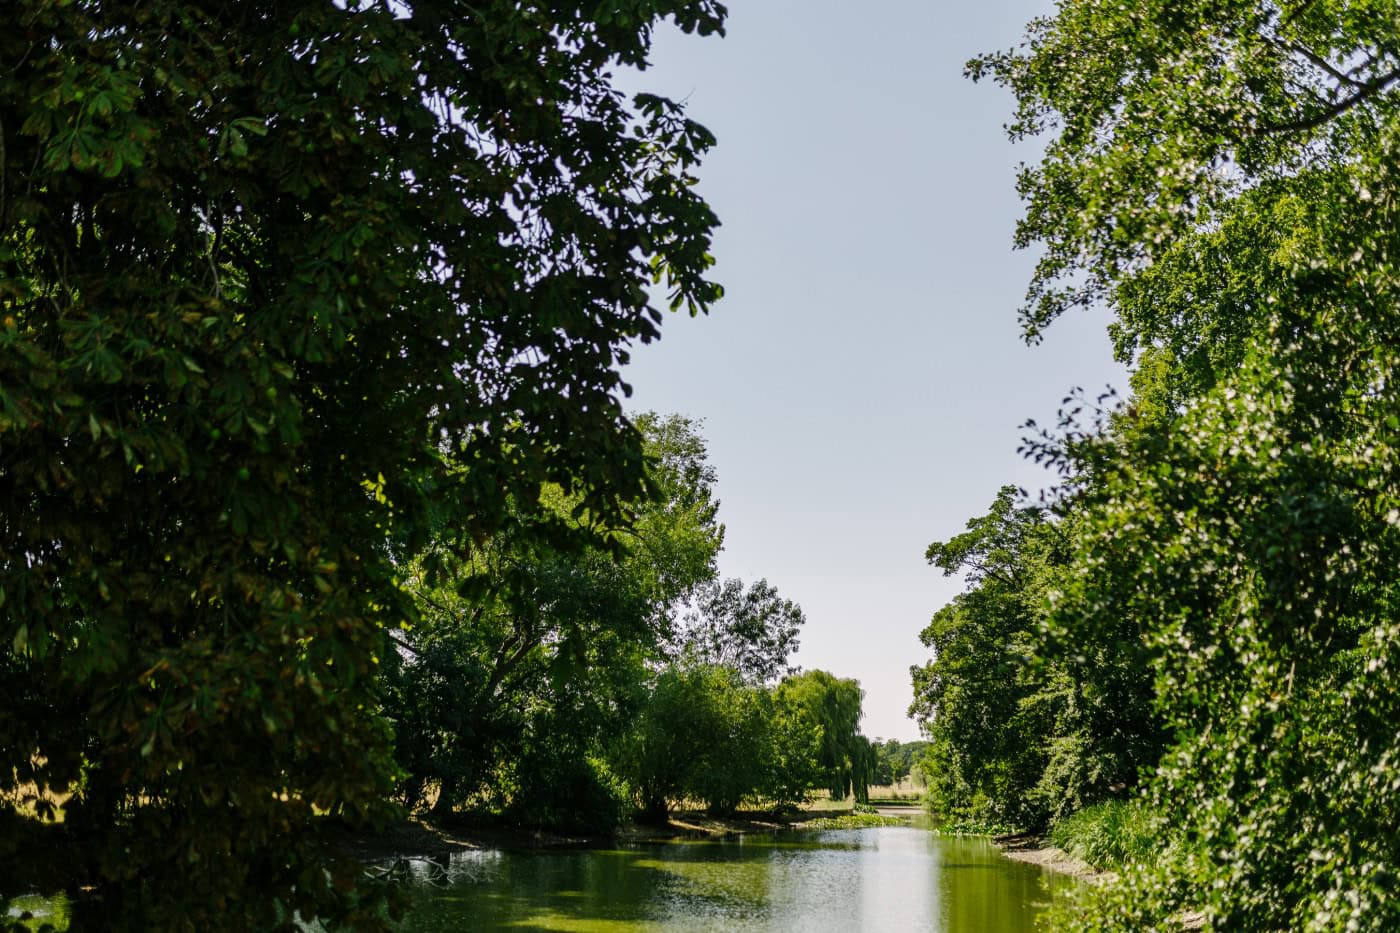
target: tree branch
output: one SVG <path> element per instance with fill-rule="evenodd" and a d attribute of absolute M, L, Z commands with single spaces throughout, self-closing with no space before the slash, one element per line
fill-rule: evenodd
<path fill-rule="evenodd" d="M 1309 116 L 1281 124 L 1266 124 L 1257 127 L 1245 136 L 1269 136 L 1302 131 L 1318 127 L 1341 115 L 1350 109 L 1383 91 L 1400 78 L 1400 67 L 1363 85 L 1357 93 Z"/>
<path fill-rule="evenodd" d="M 407 650 L 418 657 L 422 657 L 422 652 L 404 640 L 393 634 L 392 630 L 385 633 L 390 640 L 399 646 Z"/>
<path fill-rule="evenodd" d="M 1342 71 L 1312 50 L 1298 42 L 1271 39 L 1270 41 L 1287 51 L 1291 51 L 1300 54 L 1317 67 L 1331 75 L 1334 79 L 1358 89 L 1365 89 L 1366 83 Z"/>

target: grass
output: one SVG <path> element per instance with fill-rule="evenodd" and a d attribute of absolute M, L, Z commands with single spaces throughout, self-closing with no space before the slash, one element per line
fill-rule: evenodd
<path fill-rule="evenodd" d="M 822 796 L 814 795 L 805 802 L 802 809 L 809 811 L 835 811 L 846 812 L 852 809 L 854 801 L 850 797 L 843 800 L 832 800 L 824 791 Z"/>
<path fill-rule="evenodd" d="M 1056 822 L 1050 831 L 1050 840 L 1056 846 L 1100 870 L 1118 871 L 1133 863 L 1154 861 L 1161 851 L 1162 841 L 1156 830 L 1153 814 L 1144 804 L 1136 801 L 1109 801 L 1083 809 Z"/>

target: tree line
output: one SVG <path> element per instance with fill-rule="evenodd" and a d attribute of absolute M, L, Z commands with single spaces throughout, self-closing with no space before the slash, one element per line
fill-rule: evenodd
<path fill-rule="evenodd" d="M 874 753 L 859 729 L 862 694 L 858 683 L 820 671 L 799 672 L 789 664 L 804 620 L 801 609 L 766 582 L 719 578 L 715 563 L 724 538 L 703 438 L 688 418 L 639 416 L 651 493 L 625 524 L 602 524 L 557 487 L 546 492 L 559 521 L 579 536 L 570 546 L 544 544 L 511 524 L 461 558 L 442 542 L 404 564 L 404 588 L 415 598 L 416 616 L 388 633 L 394 647 L 382 666 L 383 713 L 393 730 L 394 759 L 402 771 L 395 791 L 410 812 L 428 804 L 438 820 L 466 813 L 472 818 L 576 832 L 607 833 L 629 814 L 664 822 L 673 801 L 696 800 L 718 815 L 732 814 L 743 802 L 795 807 L 819 786 L 836 798 L 864 798 Z"/>
<path fill-rule="evenodd" d="M 955 819 L 1040 829 L 1115 800 L 1146 815 L 1151 853 L 1121 865 L 1119 882 L 1093 891 L 1059 919 L 1079 929 L 1172 929 L 1192 910 L 1218 929 L 1390 930 L 1400 923 L 1400 902 L 1394 897 L 1400 737 L 1395 572 L 1400 536 L 1400 397 L 1396 391 L 1400 102 L 1400 18 L 1393 7 L 1334 0 L 1120 4 L 1070 0 L 1031 26 L 1020 48 L 972 60 L 968 73 L 1007 86 L 1018 99 L 1010 135 L 1045 139 L 1044 156 L 1019 176 L 1027 208 L 1016 242 L 1042 251 L 1022 318 L 1028 340 L 1074 307 L 1106 307 L 1117 358 L 1131 367 L 1131 395 L 1120 402 L 1075 392 L 1055 426 L 1031 426 L 1023 451 L 1056 471 L 1056 486 L 1039 501 L 1005 488 L 965 532 L 928 548 L 929 562 L 968 584 L 922 633 L 932 659 L 914 669 L 915 707 L 932 740 L 927 762 L 932 804 Z"/>

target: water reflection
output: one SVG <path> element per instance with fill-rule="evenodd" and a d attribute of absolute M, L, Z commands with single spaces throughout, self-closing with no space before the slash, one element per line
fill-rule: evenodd
<path fill-rule="evenodd" d="M 510 930 L 550 933 L 611 933 L 664 930 L 685 933 L 705 931 L 986 931 L 990 933 L 1029 933 L 1049 901 L 1070 891 L 1073 883 L 1030 866 L 1004 859 L 986 840 L 942 838 L 914 825 L 852 831 L 829 831 L 727 841 L 680 842 L 602 850 L 457 853 L 445 862 L 414 862 L 409 873 L 416 890 L 415 907 L 400 927 L 405 931 Z"/>

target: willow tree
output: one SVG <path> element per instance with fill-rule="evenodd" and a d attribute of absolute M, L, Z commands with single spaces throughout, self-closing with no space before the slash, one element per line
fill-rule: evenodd
<path fill-rule="evenodd" d="M 826 671 L 812 670 L 791 675 L 783 679 L 774 690 L 775 704 L 784 715 L 803 725 L 814 739 L 815 783 L 824 785 L 835 801 L 853 795 L 859 803 L 866 800 L 868 787 L 875 768 L 873 745 L 859 731 L 864 693 L 856 679 L 838 678 Z"/>
<path fill-rule="evenodd" d="M 390 559 L 419 546 L 425 501 L 451 510 L 464 543 L 498 525 L 509 502 L 534 502 L 542 482 L 559 484 L 596 515 L 616 515 L 643 485 L 640 440 L 619 409 L 627 344 L 657 338 L 662 314 L 647 288 L 661 282 L 671 307 L 702 311 L 720 292 L 705 276 L 714 217 L 692 188 L 692 169 L 713 138 L 666 98 L 620 94 L 612 70 L 646 65 L 653 26 L 670 17 L 685 31 L 720 32 L 725 8 L 712 0 L 644 0 L 624 8 L 581 3 L 321 0 L 216 4 L 18 1 L 7 5 L 0 37 L 0 721 L 0 893 L 79 888 L 74 922 L 85 928 L 268 929 L 308 915 L 373 927 L 374 904 L 355 894 L 353 865 L 324 869 L 324 823 L 381 817 L 391 777 L 388 728 L 372 713 L 385 632 L 409 613 Z"/>

